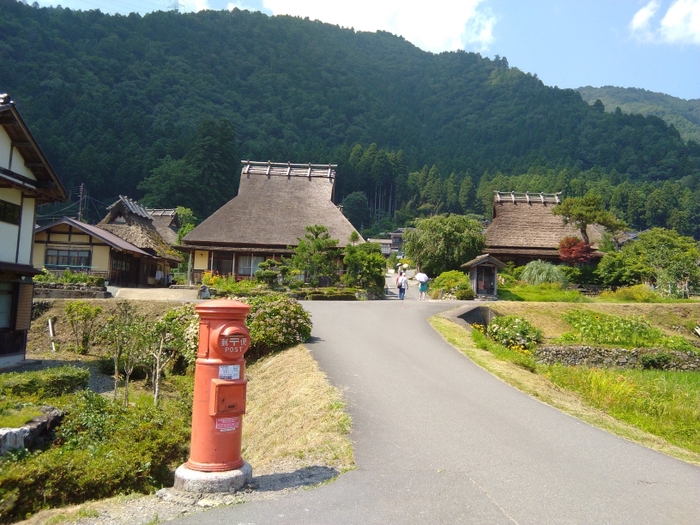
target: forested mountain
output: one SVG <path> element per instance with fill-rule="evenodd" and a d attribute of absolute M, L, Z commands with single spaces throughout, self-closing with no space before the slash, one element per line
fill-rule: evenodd
<path fill-rule="evenodd" d="M 633 114 L 652 115 L 662 118 L 668 125 L 673 124 L 685 140 L 691 140 L 700 143 L 700 99 L 686 100 L 661 93 L 658 93 L 636 88 L 623 88 L 608 86 L 597 88 L 586 86 L 577 89 L 585 101 L 592 105 L 597 100 L 601 100 L 607 112 L 614 112 L 618 106 L 623 113 Z"/>
<path fill-rule="evenodd" d="M 673 220 L 695 231 L 700 173 L 700 145 L 686 141 L 660 118 L 605 112 L 601 104 L 587 105 L 576 91 L 545 87 L 537 77 L 510 67 L 505 58 L 488 59 L 472 52 L 430 54 L 389 33 L 364 33 L 303 19 L 242 11 L 164 12 L 126 16 L 30 6 L 13 0 L 0 0 L 0 91 L 10 93 L 67 187 L 85 183 L 92 195 L 106 202 L 122 193 L 153 206 L 189 206 L 202 219 L 235 194 L 240 159 L 339 164 L 335 198 L 339 202 L 352 194 L 356 211 L 386 228 L 420 215 L 448 212 L 490 213 L 492 190 L 562 191 L 577 196 L 593 188 L 627 188 L 609 203 L 637 227 L 669 224 L 671 211 L 686 214 Z M 676 185 L 676 208 L 647 211 L 649 193 Z"/>

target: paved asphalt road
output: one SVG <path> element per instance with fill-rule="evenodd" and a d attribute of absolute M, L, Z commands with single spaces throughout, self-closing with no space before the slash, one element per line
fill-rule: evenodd
<path fill-rule="evenodd" d="M 592 427 L 535 400 L 496 379 L 445 343 L 425 319 L 454 305 L 448 303 L 418 302 L 414 286 L 403 303 L 397 300 L 366 302 L 310 302 L 303 305 L 313 313 L 314 329 L 310 349 L 333 384 L 342 389 L 354 421 L 352 437 L 355 444 L 357 470 L 345 474 L 329 484 L 276 499 L 217 509 L 176 521 L 180 524 L 509 524 L 610 524 L 621 525 L 700 524 L 700 469 L 629 442 Z"/>

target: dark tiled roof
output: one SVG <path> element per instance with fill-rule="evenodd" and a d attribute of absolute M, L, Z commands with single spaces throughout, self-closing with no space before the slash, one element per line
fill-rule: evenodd
<path fill-rule="evenodd" d="M 41 227 L 36 230 L 37 233 L 50 229 L 59 224 L 67 224 L 101 240 L 115 249 L 121 251 L 126 251 L 136 253 L 148 257 L 152 257 L 152 255 L 142 250 L 136 246 L 115 235 L 108 231 L 93 225 L 86 224 L 71 218 L 66 217 L 62 219 Z"/>

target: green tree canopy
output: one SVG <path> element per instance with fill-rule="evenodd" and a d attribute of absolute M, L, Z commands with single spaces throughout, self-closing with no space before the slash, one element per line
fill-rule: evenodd
<path fill-rule="evenodd" d="M 440 215 L 417 220 L 414 228 L 407 231 L 404 235 L 404 247 L 406 255 L 419 265 L 423 271 L 433 276 L 449 270 L 458 270 L 462 264 L 472 259 L 483 250 L 485 243 L 481 223 L 462 215 Z"/>
<path fill-rule="evenodd" d="M 579 229 L 582 239 L 586 244 L 590 244 L 587 229 L 588 225 L 600 224 L 613 233 L 618 232 L 625 227 L 625 223 L 617 219 L 614 214 L 604 209 L 600 195 L 590 192 L 582 197 L 571 197 L 566 199 L 560 204 L 553 208 L 552 213 L 562 216 L 564 224 L 570 224 Z"/>
<path fill-rule="evenodd" d="M 605 255 L 599 264 L 596 272 L 605 284 L 613 286 L 647 283 L 655 285 L 661 294 L 675 297 L 686 296 L 689 290 L 700 286 L 700 269 L 698 265 L 700 258 L 700 251 L 696 242 L 691 237 L 681 236 L 676 231 L 660 228 L 655 228 L 639 235 L 638 240 L 625 244 L 620 252 L 610 252 Z"/>
<path fill-rule="evenodd" d="M 327 278 L 331 283 L 336 281 L 338 268 L 336 262 L 339 255 L 337 248 L 339 240 L 331 238 L 327 228 L 322 225 L 312 225 L 306 227 L 306 233 L 304 239 L 300 238 L 291 260 L 292 267 L 305 272 L 308 280 L 314 285 L 318 285 L 323 278 Z"/>
<path fill-rule="evenodd" d="M 370 226 L 371 220 L 370 210 L 365 192 L 357 191 L 350 194 L 342 200 L 342 212 L 345 216 L 357 230 L 361 230 Z"/>

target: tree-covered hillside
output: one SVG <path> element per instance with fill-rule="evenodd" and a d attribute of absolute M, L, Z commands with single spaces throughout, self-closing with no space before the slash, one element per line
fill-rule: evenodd
<path fill-rule="evenodd" d="M 467 52 L 428 53 L 389 33 L 365 33 L 286 16 L 274 17 L 239 10 L 190 14 L 167 12 L 125 16 L 29 6 L 15 0 L 0 0 L 0 59 L 3 63 L 0 91 L 10 93 L 67 187 L 85 182 L 93 196 L 106 201 L 121 193 L 155 206 L 190 206 L 202 219 L 236 193 L 239 159 L 303 162 L 339 162 L 335 201 L 363 192 L 373 221 L 397 214 L 401 221 L 444 211 L 488 213 L 490 196 L 482 192 L 500 177 L 517 178 L 543 169 L 549 182 L 530 180 L 529 191 L 562 191 L 576 195 L 601 179 L 651 187 L 682 180 L 682 189 L 695 193 L 700 171 L 700 146 L 686 142 L 660 118 L 605 113 L 600 105 L 588 106 L 576 91 L 547 87 L 536 77 L 509 67 L 506 58 L 489 59 Z"/>
<path fill-rule="evenodd" d="M 577 89 L 587 103 L 592 104 L 597 100 L 601 100 L 607 112 L 614 112 L 618 106 L 623 113 L 633 114 L 652 115 L 662 118 L 668 125 L 673 124 L 685 140 L 691 140 L 700 143 L 700 99 L 686 100 L 661 93 L 657 93 L 637 88 L 621 88 L 609 86 L 598 88 L 588 86 Z"/>

